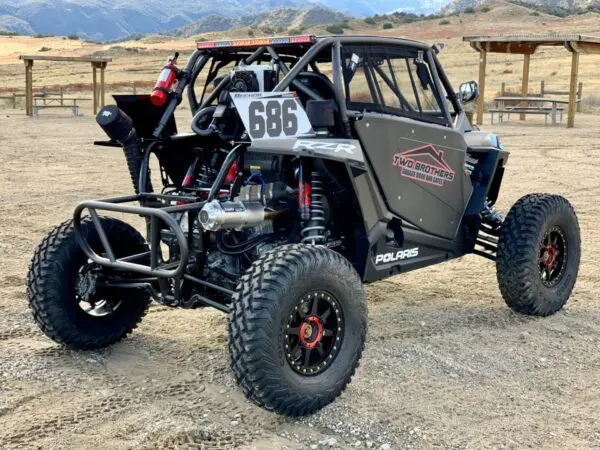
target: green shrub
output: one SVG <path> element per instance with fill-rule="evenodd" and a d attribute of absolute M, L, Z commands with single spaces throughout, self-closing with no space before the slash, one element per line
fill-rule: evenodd
<path fill-rule="evenodd" d="M 80 39 L 78 35 L 74 34 L 71 34 L 66 37 L 70 40 L 78 40 Z"/>
<path fill-rule="evenodd" d="M 339 24 L 333 24 L 328 26 L 327 25 L 326 30 L 327 32 L 333 34 L 343 34 L 344 32 L 344 27 Z"/>
<path fill-rule="evenodd" d="M 482 11 L 480 12 L 487 13 L 491 11 L 491 7 L 487 6 L 483 6 L 480 10 Z"/>
<path fill-rule="evenodd" d="M 50 47 L 46 47 L 44 46 L 42 47 L 37 51 L 42 52 L 46 52 L 51 50 L 51 48 Z"/>
<path fill-rule="evenodd" d="M 388 22 L 387 22 L 385 23 L 384 23 L 382 28 L 385 30 L 387 29 L 391 29 L 393 28 L 393 24 Z"/>
<path fill-rule="evenodd" d="M 448 25 L 452 23 L 449 20 L 445 19 L 441 21 L 440 20 L 439 25 Z"/>
<path fill-rule="evenodd" d="M 463 12 L 466 14 L 474 14 L 475 12 L 474 8 L 470 7 L 467 7 Z"/>
<path fill-rule="evenodd" d="M 288 30 L 288 34 L 291 36 L 299 35 L 302 34 L 303 30 L 299 28 L 293 28 Z"/>
<path fill-rule="evenodd" d="M 534 11 L 529 15 L 534 16 L 540 16 L 540 13 L 536 11 Z"/>
<path fill-rule="evenodd" d="M 369 25 L 376 25 L 376 21 L 371 17 L 367 17 L 369 18 L 364 19 L 364 22 Z"/>

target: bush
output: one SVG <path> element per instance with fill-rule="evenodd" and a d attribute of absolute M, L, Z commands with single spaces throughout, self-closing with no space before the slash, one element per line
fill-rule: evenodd
<path fill-rule="evenodd" d="M 440 20 L 439 25 L 448 25 L 452 23 L 449 20 L 445 19 L 441 21 Z"/>
<path fill-rule="evenodd" d="M 255 34 L 254 30 L 250 29 L 247 32 L 248 36 L 250 37 L 254 37 L 255 35 Z"/>
<path fill-rule="evenodd" d="M 344 32 L 344 28 L 339 24 L 333 24 L 328 26 L 327 25 L 326 30 L 327 32 L 333 34 L 343 34 Z"/>
<path fill-rule="evenodd" d="M 463 12 L 466 14 L 474 14 L 475 12 L 474 8 L 470 7 L 467 7 Z"/>
<path fill-rule="evenodd" d="M 71 34 L 66 37 L 70 40 L 78 40 L 80 39 L 78 35 L 74 34 Z"/>
<path fill-rule="evenodd" d="M 303 30 L 299 28 L 293 28 L 288 30 L 288 34 L 291 36 L 299 35 L 302 34 Z"/>
<path fill-rule="evenodd" d="M 369 25 L 376 25 L 376 21 L 371 17 L 367 17 L 369 18 L 364 19 L 364 22 Z"/>
<path fill-rule="evenodd" d="M 44 47 L 46 46 L 42 47 L 37 51 L 42 52 L 46 52 L 51 50 L 51 48 L 49 47 Z"/>
<path fill-rule="evenodd" d="M 386 29 L 391 29 L 393 28 L 393 24 L 388 22 L 387 22 L 385 23 L 384 23 L 382 28 L 385 30 Z"/>
<path fill-rule="evenodd" d="M 491 7 L 487 6 L 483 6 L 481 9 L 481 12 L 486 13 L 490 12 L 491 11 Z"/>
<path fill-rule="evenodd" d="M 14 36 L 18 36 L 19 34 L 20 33 L 10 31 L 2 30 L 0 30 L 0 36 L 7 36 L 11 37 Z"/>
<path fill-rule="evenodd" d="M 534 16 L 540 16 L 540 13 L 536 11 L 534 11 L 529 15 Z"/>

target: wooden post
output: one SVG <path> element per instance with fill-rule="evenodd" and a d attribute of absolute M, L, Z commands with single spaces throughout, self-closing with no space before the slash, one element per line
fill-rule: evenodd
<path fill-rule="evenodd" d="M 579 82 L 578 90 L 577 94 L 577 98 L 579 101 L 577 104 L 577 112 L 581 112 L 582 104 L 582 98 L 583 82 Z"/>
<path fill-rule="evenodd" d="M 568 115 L 567 128 L 573 128 L 575 121 L 576 106 L 577 92 L 578 76 L 579 62 L 579 52 L 572 52 L 572 57 L 571 70 L 570 81 L 569 96 Z"/>
<path fill-rule="evenodd" d="M 503 82 L 501 84 L 501 96 L 505 96 L 506 92 L 506 84 L 507 83 Z"/>
<path fill-rule="evenodd" d="M 61 86 L 59 87 L 60 93 L 60 103 L 62 107 L 64 104 L 64 97 L 63 86 Z"/>
<path fill-rule="evenodd" d="M 106 63 L 101 63 L 100 66 L 100 108 L 104 107 L 105 105 L 105 73 Z"/>
<path fill-rule="evenodd" d="M 33 97 L 32 76 L 32 72 L 33 60 L 24 60 L 25 68 L 25 103 L 26 115 L 31 116 L 33 115 Z"/>
<path fill-rule="evenodd" d="M 522 82 L 521 97 L 528 97 L 529 74 L 530 70 L 530 54 L 524 54 L 523 73 Z M 526 114 L 521 112 L 520 117 L 521 122 L 526 119 Z M 524 102 L 522 106 L 527 106 Z"/>
<path fill-rule="evenodd" d="M 540 96 L 543 97 L 544 97 L 545 93 L 545 81 L 543 80 L 541 80 L 540 85 Z"/>
<path fill-rule="evenodd" d="M 480 53 L 479 67 L 479 96 L 476 107 L 477 111 L 477 124 L 482 126 L 483 122 L 484 109 L 485 101 L 484 99 L 485 95 L 485 81 L 486 69 L 487 53 L 485 49 L 481 49 L 479 53 Z"/>
<path fill-rule="evenodd" d="M 17 100 L 16 102 L 17 94 L 15 93 L 13 93 L 13 97 L 12 101 L 13 109 L 17 109 L 16 108 Z"/>
<path fill-rule="evenodd" d="M 92 62 L 93 76 L 93 111 L 94 115 L 97 114 L 98 110 L 98 98 L 97 79 L 97 73 L 96 68 L 97 70 L 96 64 Z"/>

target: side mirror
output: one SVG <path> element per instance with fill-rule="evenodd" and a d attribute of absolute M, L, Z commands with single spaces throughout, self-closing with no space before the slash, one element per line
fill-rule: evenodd
<path fill-rule="evenodd" d="M 475 100 L 479 95 L 479 87 L 478 83 L 474 81 L 469 81 L 471 82 L 466 82 L 461 84 L 459 90 L 459 98 L 462 103 L 465 104 L 469 103 Z"/>

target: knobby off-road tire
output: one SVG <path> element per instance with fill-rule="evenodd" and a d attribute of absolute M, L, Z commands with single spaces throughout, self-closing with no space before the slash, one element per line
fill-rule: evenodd
<path fill-rule="evenodd" d="M 106 315 L 90 315 L 79 306 L 80 299 L 76 297 L 75 285 L 80 269 L 88 264 L 87 256 L 82 252 L 77 242 L 72 221 L 67 221 L 58 226 L 47 235 L 35 251 L 29 270 L 27 281 L 27 294 L 34 319 L 45 334 L 55 341 L 77 349 L 95 349 L 104 347 L 119 341 L 135 328 L 146 312 L 150 302 L 149 294 L 140 290 L 122 290 L 118 296 L 114 291 L 102 296 L 102 300 L 118 307 Z M 121 257 L 141 253 L 148 250 L 143 237 L 129 225 L 113 218 L 102 218 L 101 222 L 117 257 Z M 94 225 L 89 220 L 83 220 L 82 225 L 82 233 L 96 252 L 101 255 L 104 251 Z"/>
<path fill-rule="evenodd" d="M 522 198 L 512 207 L 503 224 L 499 240 L 496 265 L 498 282 L 501 293 L 508 306 L 515 311 L 523 314 L 537 316 L 548 316 L 560 310 L 566 303 L 574 287 L 580 262 L 580 232 L 577 218 L 573 208 L 567 200 L 561 196 L 545 194 L 531 194 Z"/>
<path fill-rule="evenodd" d="M 339 254 L 323 247 L 297 244 L 280 246 L 256 261 L 242 278 L 234 294 L 229 319 L 229 343 L 230 363 L 236 379 L 248 398 L 266 409 L 293 416 L 307 415 L 330 403 L 344 390 L 354 373 L 363 350 L 367 331 L 367 307 L 361 280 L 351 264 Z"/>

